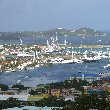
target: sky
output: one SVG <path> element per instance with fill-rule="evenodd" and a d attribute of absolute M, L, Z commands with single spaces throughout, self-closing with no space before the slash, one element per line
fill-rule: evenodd
<path fill-rule="evenodd" d="M 57 28 L 76 29 L 78 29 L 82 27 L 87 27 L 92 28 L 98 30 L 110 30 L 110 23 L 109 25 L 110 15 L 109 13 L 110 9 L 110 0 L 0 0 L 0 32 L 7 32 L 12 31 L 10 32 L 17 31 L 36 31 L 47 30 Z"/>

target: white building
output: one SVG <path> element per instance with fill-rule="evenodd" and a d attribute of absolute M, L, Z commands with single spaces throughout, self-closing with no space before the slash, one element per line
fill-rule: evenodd
<path fill-rule="evenodd" d="M 72 80 L 76 78 L 77 79 L 85 80 L 89 82 L 96 81 L 96 80 L 100 80 L 102 77 L 98 74 L 93 73 L 95 74 L 92 73 L 84 73 L 86 74 L 79 73 L 75 73 L 77 74 L 72 74 L 74 75 L 70 76 L 70 80 Z"/>

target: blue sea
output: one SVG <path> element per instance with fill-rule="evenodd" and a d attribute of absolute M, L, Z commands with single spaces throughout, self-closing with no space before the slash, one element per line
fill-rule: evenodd
<path fill-rule="evenodd" d="M 110 37 L 110 36 L 104 36 L 90 37 L 85 37 L 71 36 L 67 36 L 66 39 L 69 45 L 70 44 L 74 44 L 78 45 L 83 44 L 90 44 L 105 45 L 110 45 L 110 39 L 109 41 Z M 22 37 L 24 38 L 19 38 L 23 40 L 23 44 L 46 44 L 46 41 L 49 40 L 50 42 L 51 38 L 52 37 Z M 0 40 L 0 44 L 20 44 L 20 40 L 10 40 L 6 41 Z M 60 36 L 59 38 L 58 36 L 58 42 L 62 44 L 64 43 L 65 36 L 64 38 L 64 36 Z"/>
<path fill-rule="evenodd" d="M 21 80 L 21 84 L 24 84 L 26 86 L 35 86 L 39 84 L 44 84 L 53 82 L 60 81 L 68 80 L 73 73 L 78 73 L 76 72 L 81 71 L 83 73 L 93 73 L 106 72 L 110 72 L 110 69 L 104 69 L 103 66 L 107 65 L 109 62 L 110 64 L 109 59 L 103 59 L 98 62 L 87 63 L 77 64 L 62 64 L 54 65 L 46 67 L 41 67 L 25 71 L 19 71 L 15 72 L 5 73 L 0 74 L 0 83 L 7 84 L 7 85 L 11 85 L 16 84 L 18 80 Z M 67 35 L 67 41 L 69 45 L 70 43 L 75 45 L 85 44 L 110 45 L 110 38 L 108 37 L 84 37 L 86 38 L 78 37 L 68 37 Z M 50 42 L 50 38 L 43 37 L 37 38 L 39 37 L 25 37 L 27 38 L 22 38 L 23 42 L 23 44 L 46 44 L 46 43 L 47 38 Z M 19 40 L 16 40 L 12 41 L 0 41 L 0 44 L 19 44 L 20 42 Z M 59 43 L 64 43 L 64 37 L 59 37 Z M 77 52 L 78 51 L 82 51 L 82 48 L 78 48 Z M 28 79 L 27 77 L 28 75 Z"/>

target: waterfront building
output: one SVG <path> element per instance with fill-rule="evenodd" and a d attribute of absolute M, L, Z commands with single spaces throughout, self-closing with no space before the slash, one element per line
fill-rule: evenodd
<path fill-rule="evenodd" d="M 0 93 L 0 100 L 3 100 L 1 101 L 6 100 L 10 98 L 15 98 L 21 101 L 28 101 L 28 97 L 31 95 L 27 94 L 29 95 L 22 94 L 24 95 L 19 94 L 13 95 L 1 95 Z"/>
<path fill-rule="evenodd" d="M 61 107 L 46 107 L 48 106 L 42 107 L 30 106 L 24 106 L 22 107 L 17 107 L 4 109 L 2 110 L 61 110 L 63 108 Z"/>
<path fill-rule="evenodd" d="M 30 89 L 22 90 L 17 89 L 19 88 L 11 88 L 10 90 L 4 91 L 0 91 L 0 100 L 6 100 L 12 97 L 12 98 L 16 98 L 21 101 L 28 101 L 29 95 L 30 97 L 29 91 L 30 93 Z"/>
<path fill-rule="evenodd" d="M 85 87 L 84 94 L 89 94 L 87 95 L 94 94 L 100 94 L 106 92 L 110 92 L 110 87 L 99 86 L 97 87 L 92 87 L 88 86 L 90 87 Z"/>
<path fill-rule="evenodd" d="M 74 75 L 70 76 L 70 80 L 72 80 L 76 78 L 77 79 L 85 80 L 89 82 L 96 81 L 96 80 L 100 80 L 102 77 L 98 74 L 93 73 L 95 74 L 92 73 L 88 73 L 84 74 L 80 73 L 75 73 L 77 74 L 72 74 Z"/>

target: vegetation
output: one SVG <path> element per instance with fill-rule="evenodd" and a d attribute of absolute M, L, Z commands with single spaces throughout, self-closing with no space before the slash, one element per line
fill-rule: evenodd
<path fill-rule="evenodd" d="M 106 100 L 104 99 L 106 98 L 100 98 L 96 95 L 82 95 L 84 96 L 80 96 L 77 100 L 76 98 L 76 102 L 73 103 L 73 105 L 66 107 L 63 108 L 63 110 L 109 110 L 110 108 L 110 103 Z"/>
<path fill-rule="evenodd" d="M 51 96 L 47 98 L 45 98 L 39 101 L 33 102 L 18 101 L 17 99 L 13 98 L 9 98 L 8 100 L 4 101 L 0 101 L 0 109 L 9 108 L 16 107 L 20 107 L 21 105 L 24 106 L 22 105 L 27 106 L 33 106 L 33 105 L 41 107 L 47 106 L 51 107 L 52 106 L 63 107 L 63 109 L 61 110 L 88 110 L 92 109 L 101 110 L 110 110 L 110 102 L 107 100 L 106 99 L 106 95 L 104 95 L 105 97 L 99 98 L 98 95 L 83 95 L 79 97 L 78 97 L 75 102 L 69 101 L 71 100 L 65 101 L 61 99 L 58 100 L 57 97 L 53 96 Z"/>
<path fill-rule="evenodd" d="M 64 89 L 75 88 L 77 90 L 79 90 L 83 92 L 83 86 L 87 86 L 89 83 L 86 81 L 81 80 L 79 79 L 80 80 L 74 79 L 72 80 L 67 81 L 69 80 L 67 80 L 63 82 L 58 82 L 49 84 L 51 89 L 62 89 L 66 88 Z"/>
<path fill-rule="evenodd" d="M 5 101 L 0 101 L 0 109 L 16 107 L 25 106 L 34 106 L 32 105 L 42 107 L 47 106 L 51 107 L 52 106 L 63 107 L 63 109 L 61 110 L 87 110 L 91 109 L 104 110 L 110 110 L 110 97 L 109 99 L 110 94 L 109 92 L 103 91 L 103 93 L 99 94 L 81 95 L 76 98 L 75 97 L 75 102 L 71 101 L 72 100 L 64 101 L 62 97 L 58 98 L 56 96 L 52 96 L 50 93 L 49 97 L 41 99 L 40 101 L 19 101 L 15 98 L 10 98 Z M 74 88 L 78 90 L 81 90 L 83 93 L 83 89 L 82 86 L 88 85 L 88 82 L 80 80 L 74 79 L 71 81 L 69 81 L 67 80 L 63 82 L 59 82 L 53 83 L 47 85 L 43 88 L 39 88 L 39 90 L 43 92 L 44 91 L 45 93 L 45 89 L 61 89 L 65 88 L 69 89 L 70 88 Z M 19 90 L 22 90 L 27 89 L 22 85 L 14 85 L 11 87 L 15 88 L 19 88 Z M 1 84 L 0 87 L 3 89 L 1 90 L 6 90 L 8 86 L 4 85 Z M 31 95 L 35 95 L 36 93 L 36 92 L 32 90 L 30 93 Z"/>
<path fill-rule="evenodd" d="M 0 87 L 2 91 L 4 91 L 8 90 L 9 87 L 8 86 L 4 84 L 0 84 Z"/>
<path fill-rule="evenodd" d="M 97 31 L 93 29 L 87 28 L 83 27 L 85 28 L 81 28 L 77 30 L 69 30 L 61 28 L 58 28 L 46 31 L 41 31 L 37 32 L 33 31 L 17 32 L 0 32 L 0 39 L 3 40 L 13 40 L 11 39 L 16 40 L 20 39 L 20 37 L 42 37 L 40 36 L 44 37 L 44 36 L 48 37 L 52 36 L 56 36 L 56 32 L 57 32 L 57 36 L 66 36 L 64 35 L 73 36 L 103 36 L 107 35 L 102 32 Z"/>
<path fill-rule="evenodd" d="M 25 90 L 30 87 L 24 87 L 24 85 L 16 84 L 17 85 L 13 85 L 12 88 L 18 88 L 20 90 Z"/>
<path fill-rule="evenodd" d="M 8 40 L 6 41 L 14 39 L 12 40 L 18 40 L 20 36 L 20 33 L 14 32 L 16 33 L 10 32 L 0 32 L 0 39 L 3 40 Z"/>

